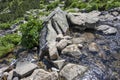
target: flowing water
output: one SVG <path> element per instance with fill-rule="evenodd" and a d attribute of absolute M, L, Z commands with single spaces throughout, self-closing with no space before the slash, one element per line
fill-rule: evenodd
<path fill-rule="evenodd" d="M 77 77 L 76 80 L 120 80 L 120 20 L 118 19 L 113 20 L 115 21 L 110 20 L 106 21 L 102 21 L 98 23 L 101 24 L 106 24 L 114 27 L 117 28 L 118 32 L 115 34 L 110 35 L 106 35 L 101 32 L 94 30 L 87 30 L 81 33 L 79 30 L 77 33 L 80 34 L 78 37 L 80 37 L 80 35 L 87 32 L 93 33 L 96 36 L 95 39 L 92 41 L 98 44 L 97 45 L 99 46 L 100 51 L 99 53 L 93 52 L 91 52 L 89 51 L 87 46 L 84 46 L 83 50 L 82 48 L 82 52 L 84 52 L 88 54 L 86 55 L 81 55 L 79 59 L 78 59 L 64 55 L 61 55 L 62 58 L 66 59 L 66 61 L 79 64 L 81 65 L 85 65 L 85 66 L 89 67 L 88 71 L 83 74 L 85 75 Z M 89 43 L 84 43 L 84 45 L 86 45 Z"/>

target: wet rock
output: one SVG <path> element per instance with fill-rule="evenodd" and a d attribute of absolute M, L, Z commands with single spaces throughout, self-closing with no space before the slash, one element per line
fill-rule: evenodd
<path fill-rule="evenodd" d="M 89 51 L 94 52 L 99 52 L 99 48 L 97 44 L 93 42 L 91 43 L 90 43 L 88 47 L 89 47 Z"/>
<path fill-rule="evenodd" d="M 55 72 L 53 71 L 58 72 L 60 71 L 60 70 L 54 67 L 53 68 L 52 66 L 51 71 Z"/>
<path fill-rule="evenodd" d="M 56 72 L 48 72 L 42 69 L 36 69 L 32 74 L 30 77 L 22 79 L 20 80 L 57 80 L 58 78 L 58 73 Z"/>
<path fill-rule="evenodd" d="M 65 66 L 64 67 L 60 72 L 60 76 L 64 77 L 66 80 L 74 80 L 74 78 L 78 76 L 82 76 L 82 75 L 87 69 L 87 67 L 81 65 L 73 64 L 70 63 Z"/>
<path fill-rule="evenodd" d="M 112 34 L 117 33 L 117 29 L 112 27 L 102 32 L 106 33 L 104 34 Z"/>
<path fill-rule="evenodd" d="M 73 45 L 70 45 L 63 49 L 61 53 L 62 54 L 68 55 L 74 57 L 79 58 L 82 53 L 81 52 L 78 47 L 79 46 L 75 44 L 71 44 Z"/>
<path fill-rule="evenodd" d="M 54 61 L 53 62 L 58 69 L 61 69 L 63 66 L 65 62 L 65 60 L 63 58 L 62 60 L 58 60 Z"/>
<path fill-rule="evenodd" d="M 103 32 L 105 34 L 112 34 L 117 33 L 117 29 L 108 25 L 101 25 L 96 28 L 96 29 Z"/>
<path fill-rule="evenodd" d="M 17 63 L 15 71 L 20 77 L 24 77 L 32 73 L 38 66 L 35 64 L 31 63 L 27 61 L 21 61 Z"/>
<path fill-rule="evenodd" d="M 18 77 L 14 77 L 13 80 L 20 80 Z"/>
<path fill-rule="evenodd" d="M 56 45 L 56 42 L 52 42 L 48 44 L 49 48 L 49 53 L 50 59 L 57 59 L 59 57 Z"/>
<path fill-rule="evenodd" d="M 65 48 L 68 44 L 73 43 L 69 40 L 63 39 L 59 42 L 58 42 L 57 46 L 58 50 L 61 50 Z"/>
<path fill-rule="evenodd" d="M 108 59 L 105 57 L 107 57 L 105 53 L 102 51 L 100 51 L 98 55 L 100 55 L 98 56 L 105 60 Z"/>
<path fill-rule="evenodd" d="M 67 14 L 67 13 L 63 11 L 59 8 L 59 7 L 55 9 L 56 14 L 53 16 L 54 23 L 55 21 L 57 25 L 56 26 L 56 30 L 57 28 L 60 29 L 61 27 L 61 32 L 64 34 L 66 34 L 67 30 L 68 32 L 69 27 L 66 16 Z M 59 26 L 58 27 L 58 25 L 59 25 Z M 59 33 L 60 33 L 60 32 L 59 31 Z"/>
<path fill-rule="evenodd" d="M 48 26 L 47 30 L 48 28 L 48 33 L 46 39 L 50 44 L 50 41 L 55 41 L 56 39 L 57 34 L 52 25 L 51 19 L 48 23 L 47 27 Z"/>
<path fill-rule="evenodd" d="M 86 39 L 84 37 L 81 37 L 77 38 L 73 38 L 72 41 L 73 44 L 79 44 L 85 42 Z"/>
<path fill-rule="evenodd" d="M 82 44 L 78 44 L 78 48 L 81 49 L 83 48 L 83 45 Z"/>
<path fill-rule="evenodd" d="M 85 40 L 84 42 L 90 42 L 94 40 L 95 39 L 95 35 L 94 34 L 89 32 L 86 32 L 82 34 L 81 37 L 86 39 Z"/>

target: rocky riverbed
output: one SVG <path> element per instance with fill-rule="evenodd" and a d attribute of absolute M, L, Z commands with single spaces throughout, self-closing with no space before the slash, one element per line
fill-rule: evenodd
<path fill-rule="evenodd" d="M 18 47 L 12 54 L 17 54 L 17 59 L 12 60 L 10 64 L 4 59 L 0 61 L 0 79 L 5 80 L 120 80 L 120 8 L 117 8 L 106 11 L 98 12 L 100 11 L 94 11 L 87 13 L 77 12 L 79 13 L 68 13 L 64 11 L 63 12 L 60 8 L 56 8 L 45 20 L 43 24 L 44 27 L 40 33 L 40 43 L 39 49 L 35 48 L 30 51 L 27 51 L 23 49 Z"/>

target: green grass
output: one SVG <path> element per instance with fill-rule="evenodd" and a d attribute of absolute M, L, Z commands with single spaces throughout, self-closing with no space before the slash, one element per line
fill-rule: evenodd
<path fill-rule="evenodd" d="M 87 11 L 98 10 L 102 11 L 112 9 L 110 8 L 120 7 L 120 1 L 118 0 L 89 0 L 86 2 L 85 2 L 81 0 L 66 0 L 65 3 L 65 9 L 76 8 L 78 8 L 82 10 L 83 9 L 85 9 Z"/>
<path fill-rule="evenodd" d="M 18 45 L 21 41 L 21 36 L 19 36 L 19 35 L 15 33 L 16 34 L 8 34 L 3 37 L 0 37 L 0 58 L 6 55 L 14 49 L 14 47 Z"/>

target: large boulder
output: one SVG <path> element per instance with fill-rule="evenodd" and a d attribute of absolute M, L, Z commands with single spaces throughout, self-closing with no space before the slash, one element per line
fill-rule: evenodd
<path fill-rule="evenodd" d="M 46 47 L 48 47 L 48 44 L 46 43 L 52 43 L 50 42 L 55 41 L 58 34 L 63 34 L 63 35 L 67 34 L 69 27 L 66 16 L 66 12 L 62 11 L 59 7 L 55 9 L 46 19 L 43 24 L 43 29 L 41 30 L 40 37 L 40 50 L 39 55 L 40 57 L 45 50 L 46 52 Z"/>
<path fill-rule="evenodd" d="M 30 75 L 38 66 L 35 64 L 31 63 L 27 61 L 21 61 L 17 63 L 16 68 L 14 71 L 21 77 L 24 77 Z"/>
<path fill-rule="evenodd" d="M 71 45 L 70 45 L 63 49 L 61 53 L 62 54 L 68 55 L 74 57 L 79 58 L 82 53 L 79 49 L 78 46 L 79 45 L 73 44 Z"/>
<path fill-rule="evenodd" d="M 65 66 L 64 67 L 60 72 L 60 76 L 64 77 L 66 80 L 74 80 L 76 78 L 74 77 L 81 76 L 87 69 L 87 67 L 80 65 L 70 63 Z"/>
<path fill-rule="evenodd" d="M 58 41 L 57 47 L 59 51 L 60 49 L 60 51 L 64 49 L 67 45 L 73 43 L 69 40 L 63 39 L 59 42 Z"/>
<path fill-rule="evenodd" d="M 93 42 L 91 43 L 90 43 L 88 47 L 89 51 L 94 52 L 99 52 L 100 50 L 98 45 L 94 42 Z"/>
<path fill-rule="evenodd" d="M 36 69 L 32 74 L 30 77 L 22 79 L 20 80 L 57 80 L 58 78 L 58 73 L 56 72 L 48 72 L 42 69 Z"/>
<path fill-rule="evenodd" d="M 68 18 L 75 29 L 76 28 L 80 30 L 83 30 L 87 28 L 91 28 L 94 29 L 96 25 L 96 24 L 99 20 L 99 18 L 100 12 L 96 11 L 93 11 L 89 13 L 70 13 L 66 16 L 68 16 Z"/>
<path fill-rule="evenodd" d="M 58 54 L 56 43 L 57 42 L 52 42 L 48 44 L 49 48 L 49 53 L 50 59 L 58 59 L 59 55 Z"/>

